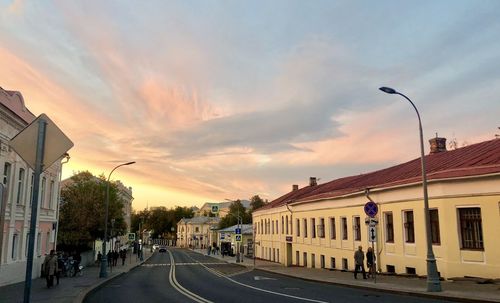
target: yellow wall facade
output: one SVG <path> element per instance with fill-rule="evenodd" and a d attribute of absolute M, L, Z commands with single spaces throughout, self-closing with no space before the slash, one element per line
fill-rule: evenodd
<path fill-rule="evenodd" d="M 319 267 L 354 270 L 354 252 L 360 244 L 365 252 L 371 244 L 368 240 L 368 227 L 365 223 L 364 205 L 368 200 L 362 192 L 358 194 L 332 199 L 296 204 L 253 212 L 254 227 L 258 229 L 256 236 L 256 257 L 285 264 L 321 268 Z M 432 245 L 440 275 L 446 278 L 468 276 L 491 278 L 500 278 L 500 245 L 498 236 L 500 232 L 500 176 L 439 181 L 429 182 L 429 209 L 438 211 L 440 244 Z M 427 251 L 422 188 L 420 184 L 416 184 L 380 190 L 372 190 L 370 196 L 379 206 L 377 233 L 377 240 L 374 246 L 377 253 L 377 268 L 384 273 L 393 269 L 397 274 L 414 273 L 421 276 L 426 275 L 426 265 Z M 462 224 L 459 217 L 460 209 L 480 208 L 483 249 L 462 249 Z M 408 243 L 405 231 L 405 212 L 413 212 L 414 243 Z M 387 213 L 392 213 L 394 242 L 388 242 Z M 267 221 L 278 223 L 278 230 L 272 228 L 263 234 L 259 223 Z M 282 219 L 287 215 L 289 222 L 288 233 L 282 231 Z M 355 239 L 356 229 L 355 218 L 359 216 L 359 230 L 360 240 Z M 332 237 L 331 218 L 335 218 L 335 237 Z M 320 219 L 324 219 L 324 237 L 321 237 Z M 316 237 L 312 237 L 312 221 L 314 217 Z M 343 239 L 343 229 L 347 230 L 347 239 Z M 304 219 L 307 224 L 307 236 L 305 236 Z M 279 258 L 272 252 L 279 250 Z M 297 222 L 300 230 L 297 236 Z M 346 223 L 344 229 L 343 218 Z"/>

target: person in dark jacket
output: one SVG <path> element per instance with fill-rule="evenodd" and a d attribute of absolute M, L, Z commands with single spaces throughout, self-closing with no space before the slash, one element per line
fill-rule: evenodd
<path fill-rule="evenodd" d="M 367 279 L 366 277 L 366 273 L 364 267 L 364 257 L 365 259 L 364 253 L 362 249 L 362 246 L 359 246 L 357 251 L 355 252 L 354 257 L 355 265 L 354 278 L 357 279 L 357 273 L 360 268 L 363 274 L 363 279 Z"/>
<path fill-rule="evenodd" d="M 367 276 L 368 276 L 369 279 L 373 274 L 374 272 L 374 266 L 375 256 L 372 248 L 370 247 L 369 247 L 366 254 L 366 260 L 368 272 Z"/>

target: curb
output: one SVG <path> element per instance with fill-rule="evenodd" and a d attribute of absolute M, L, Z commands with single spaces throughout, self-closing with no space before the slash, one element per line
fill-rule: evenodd
<path fill-rule="evenodd" d="M 79 293 L 77 297 L 73 300 L 73 303 L 81 303 L 85 300 L 87 296 L 101 288 L 113 280 L 131 271 L 137 267 L 138 267 L 151 258 L 152 254 L 139 263 L 131 267 L 126 271 L 117 274 L 113 276 L 109 277 L 104 280 L 98 282 L 98 283 L 91 286 L 85 289 Z"/>

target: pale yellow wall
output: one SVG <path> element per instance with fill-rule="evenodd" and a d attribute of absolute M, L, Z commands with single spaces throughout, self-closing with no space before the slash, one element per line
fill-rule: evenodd
<path fill-rule="evenodd" d="M 500 278 L 500 246 L 498 238 L 500 231 L 500 178 L 495 176 L 487 178 L 466 179 L 429 184 L 429 209 L 438 208 L 441 245 L 432 245 L 436 257 L 438 269 L 443 277 L 474 276 L 493 278 Z M 273 249 L 280 251 L 279 263 L 286 264 L 286 235 L 281 232 L 281 216 L 286 215 L 293 220 L 288 235 L 293 235 L 292 254 L 292 264 L 297 265 L 296 255 L 299 251 L 299 265 L 304 266 L 303 254 L 307 252 L 307 266 L 312 268 L 311 255 L 315 255 L 315 267 L 319 269 L 321 254 L 325 259 L 325 267 L 331 268 L 331 257 L 335 257 L 336 269 L 342 269 L 342 259 L 347 259 L 349 270 L 353 270 L 353 255 L 358 246 L 362 245 L 365 252 L 370 244 L 368 240 L 368 227 L 364 222 L 366 217 L 363 208 L 368 199 L 361 192 L 360 194 L 333 200 L 326 200 L 290 206 L 293 215 L 284 207 L 253 213 L 254 224 L 259 224 L 259 232 L 256 236 L 256 242 L 261 242 L 256 247 L 256 257 L 273 261 Z M 406 267 L 415 268 L 417 275 L 426 275 L 426 264 L 427 250 L 421 185 L 417 184 L 413 186 L 401 187 L 372 192 L 370 196 L 379 204 L 376 251 L 379 263 L 378 268 L 385 272 L 387 265 L 394 265 L 397 273 L 406 273 Z M 464 250 L 460 248 L 460 236 L 457 207 L 481 207 L 484 251 Z M 412 210 L 414 214 L 415 243 L 404 243 L 403 211 Z M 394 228 L 394 243 L 385 243 L 385 218 L 382 213 L 392 211 Z M 279 233 L 263 234 L 260 227 L 260 219 L 269 219 L 273 222 L 278 221 Z M 317 230 L 315 239 L 311 238 L 311 218 L 316 218 L 316 228 L 319 224 L 322 217 L 325 221 L 325 238 L 320 238 Z M 361 223 L 361 241 L 354 241 L 353 219 L 359 215 Z M 347 218 L 348 240 L 342 240 L 341 217 Z M 336 240 L 330 240 L 330 217 L 334 217 L 336 226 Z M 308 229 L 308 237 L 304 237 L 303 226 L 303 218 L 307 219 Z M 300 237 L 296 233 L 296 219 L 300 219 Z"/>

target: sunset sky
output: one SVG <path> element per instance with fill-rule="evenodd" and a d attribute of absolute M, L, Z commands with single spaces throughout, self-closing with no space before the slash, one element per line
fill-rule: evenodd
<path fill-rule="evenodd" d="M 150 206 L 189 206 L 227 199 L 247 199 L 256 194 L 270 201 L 291 190 L 293 185 L 306 186 L 311 175 L 320 178 L 319 184 L 344 176 L 370 172 L 419 157 L 418 126 L 415 112 L 409 103 L 397 95 L 388 95 L 377 90 L 381 86 L 390 86 L 410 97 L 420 110 L 426 140 L 437 135 L 457 140 L 460 146 L 495 138 L 500 124 L 500 1 L 162 1 L 0 1 L 0 85 L 3 89 L 21 91 L 28 108 L 36 115 L 46 113 L 72 140 L 71 161 L 63 167 L 63 178 L 83 170 L 106 175 L 118 164 L 134 160 L 138 163 L 115 171 L 112 178 L 132 187 L 135 210 Z"/>

